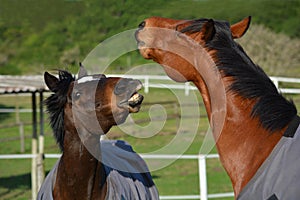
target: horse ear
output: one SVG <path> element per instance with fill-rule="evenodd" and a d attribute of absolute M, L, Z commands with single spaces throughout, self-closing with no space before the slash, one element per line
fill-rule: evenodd
<path fill-rule="evenodd" d="M 203 33 L 202 40 L 206 41 L 210 41 L 214 36 L 216 31 L 215 30 L 214 22 L 213 19 L 209 19 L 202 27 L 201 32 Z"/>
<path fill-rule="evenodd" d="M 44 79 L 47 86 L 50 90 L 50 91 L 55 92 L 57 91 L 57 86 L 59 82 L 59 79 L 47 72 L 45 72 L 44 75 Z"/>
<path fill-rule="evenodd" d="M 231 29 L 232 36 L 234 39 L 242 37 L 246 32 L 248 29 L 250 25 L 251 20 L 251 16 L 247 16 L 249 17 L 245 18 L 239 22 L 232 25 L 231 25 L 230 29 Z"/>
<path fill-rule="evenodd" d="M 87 72 L 83 65 L 81 64 L 83 63 L 79 63 L 80 67 L 78 74 L 78 78 L 80 78 L 84 76 L 87 76 Z"/>

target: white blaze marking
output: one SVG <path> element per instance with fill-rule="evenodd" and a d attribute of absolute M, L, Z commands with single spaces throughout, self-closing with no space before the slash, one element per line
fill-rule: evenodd
<path fill-rule="evenodd" d="M 83 77 L 77 80 L 78 85 L 79 84 L 92 81 L 96 81 L 101 80 L 98 78 L 100 77 L 96 78 L 92 76 L 87 76 Z"/>

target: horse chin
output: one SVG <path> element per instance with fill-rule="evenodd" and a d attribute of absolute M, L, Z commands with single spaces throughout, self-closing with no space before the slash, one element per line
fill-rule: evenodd
<path fill-rule="evenodd" d="M 118 125 L 123 124 L 126 120 L 128 116 L 129 113 L 127 112 L 125 113 L 121 116 L 120 115 L 119 119 L 116 120 L 116 125 Z"/>
<path fill-rule="evenodd" d="M 139 48 L 139 51 L 142 56 L 146 59 L 153 59 L 153 57 L 151 55 L 152 50 L 149 48 Z"/>
<path fill-rule="evenodd" d="M 134 107 L 129 106 L 129 113 L 135 113 L 139 112 L 141 105 L 137 105 Z"/>

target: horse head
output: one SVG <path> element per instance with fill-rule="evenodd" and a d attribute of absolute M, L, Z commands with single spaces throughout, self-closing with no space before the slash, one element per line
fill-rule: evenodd
<path fill-rule="evenodd" d="M 123 123 L 126 119 L 129 113 L 134 113 L 139 111 L 143 98 L 143 96 L 137 92 L 142 88 L 141 82 L 137 80 L 113 77 L 109 77 L 109 78 L 102 74 L 87 75 L 86 70 L 82 67 L 81 67 L 76 80 L 68 71 L 59 71 L 59 76 L 58 78 L 46 72 L 44 75 L 45 82 L 48 87 L 53 93 L 46 101 L 47 108 L 50 115 L 50 123 L 54 131 L 56 138 L 62 149 L 63 149 L 63 144 L 64 132 L 68 125 L 75 126 L 78 132 L 85 131 L 93 135 L 98 135 L 107 133 L 112 126 Z"/>
<path fill-rule="evenodd" d="M 183 52 L 187 54 L 194 54 L 191 50 L 191 45 L 199 45 L 204 49 L 210 53 L 213 58 L 215 58 L 216 49 L 213 49 L 211 43 L 219 40 L 221 34 L 229 43 L 233 43 L 233 39 L 239 38 L 243 36 L 247 30 L 251 20 L 251 16 L 239 22 L 230 26 L 228 22 L 222 21 L 218 21 L 211 19 L 183 20 L 179 20 L 157 17 L 152 17 L 147 19 L 146 19 L 140 24 L 136 34 L 136 39 L 138 42 L 139 49 L 142 56 L 147 59 L 152 59 L 162 65 L 169 76 L 176 81 L 182 82 L 187 81 L 195 81 L 195 74 L 199 73 L 195 67 L 195 63 L 191 63 L 186 57 Z"/>

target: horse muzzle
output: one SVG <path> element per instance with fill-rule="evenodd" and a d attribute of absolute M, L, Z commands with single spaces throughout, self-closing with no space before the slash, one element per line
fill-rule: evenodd
<path fill-rule="evenodd" d="M 121 79 L 116 86 L 114 92 L 117 96 L 121 97 L 121 99 L 118 104 L 118 108 L 119 107 L 127 109 L 131 113 L 135 113 L 139 111 L 143 100 L 144 99 L 143 95 L 139 94 L 138 91 L 141 90 L 142 86 L 142 84 L 139 80 L 127 79 Z"/>

